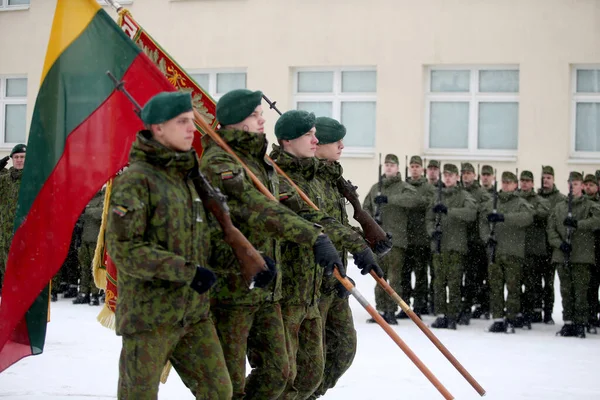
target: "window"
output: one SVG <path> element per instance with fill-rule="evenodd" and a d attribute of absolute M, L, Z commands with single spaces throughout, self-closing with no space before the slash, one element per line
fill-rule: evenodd
<path fill-rule="evenodd" d="M 116 0 L 120 5 L 125 5 L 134 3 L 133 2 L 133 0 Z M 97 0 L 99 4 L 103 6 L 110 5 L 110 3 L 106 0 Z"/>
<path fill-rule="evenodd" d="M 246 72 L 238 70 L 190 70 L 189 74 L 196 82 L 202 88 L 216 101 L 224 94 L 231 90 L 238 89 L 245 89 L 247 84 Z"/>
<path fill-rule="evenodd" d="M 515 157 L 518 143 L 519 85 L 519 70 L 514 67 L 496 67 L 478 68 L 446 67 L 440 68 L 432 67 L 427 69 L 426 88 L 426 149 L 427 154 L 492 158 Z"/>
<path fill-rule="evenodd" d="M 330 117 L 340 121 L 347 128 L 347 133 L 344 139 L 344 143 L 347 148 L 347 153 L 357 156 L 373 157 L 374 153 L 376 130 L 376 94 L 377 80 L 376 71 L 371 68 L 341 68 L 337 69 L 297 69 L 294 73 L 294 108 L 314 112 L 317 117 L 322 116 Z"/>
<path fill-rule="evenodd" d="M 572 155 L 578 158 L 599 158 L 600 146 L 600 67 L 582 67 L 573 69 L 573 73 L 572 118 Z"/>
<path fill-rule="evenodd" d="M 20 143 L 25 143 L 26 137 L 26 122 L 27 92 L 27 78 L 23 77 L 0 77 L 0 145 L 7 147 L 11 147 L 15 144 Z"/>
<path fill-rule="evenodd" d="M 17 10 L 28 9 L 30 5 L 30 0 L 0 0 L 0 11 L 9 10 Z"/>

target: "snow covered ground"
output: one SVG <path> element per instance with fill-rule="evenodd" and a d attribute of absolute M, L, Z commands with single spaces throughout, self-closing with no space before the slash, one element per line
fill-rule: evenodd
<path fill-rule="evenodd" d="M 600 399 L 600 385 L 598 381 L 600 366 L 600 336 L 590 335 L 585 339 L 554 337 L 561 324 L 561 307 L 557 280 L 556 284 L 557 298 L 554 315 L 556 326 L 534 325 L 531 331 L 518 330 L 515 335 L 495 334 L 484 332 L 491 321 L 479 320 L 466 327 L 460 326 L 457 331 L 433 330 L 436 335 L 487 391 L 486 399 L 519 400 L 543 399 L 579 400 Z M 60 298 L 58 302 L 52 304 L 52 319 L 49 324 L 45 351 L 42 355 L 25 358 L 0 374 L 0 399 L 34 400 L 51 399 L 83 400 L 116 398 L 120 339 L 111 331 L 101 326 L 95 319 L 100 308 L 83 305 L 73 306 L 70 300 Z M 438 392 L 378 325 L 367 324 L 368 313 L 355 301 L 351 300 L 358 332 L 358 351 L 353 365 L 336 387 L 325 395 L 326 399 L 442 399 Z M 457 399 L 475 399 L 480 397 L 433 345 L 410 320 L 403 320 L 393 328 Z M 173 370 L 168 381 L 160 387 L 159 399 L 181 400 L 194 398 Z M 374 305 L 374 281 L 353 271 L 352 277 L 365 297 Z M 426 323 L 433 323 L 433 317 L 424 317 Z"/>

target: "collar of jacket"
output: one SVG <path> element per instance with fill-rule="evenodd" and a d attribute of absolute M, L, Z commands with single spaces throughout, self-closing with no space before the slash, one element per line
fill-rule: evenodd
<path fill-rule="evenodd" d="M 478 181 L 474 180 L 471 185 L 467 186 L 463 184 L 463 188 L 469 192 L 471 193 L 472 192 L 477 190 L 481 188 L 481 186 Z"/>
<path fill-rule="evenodd" d="M 402 182 L 402 180 L 399 174 L 389 178 L 384 175 L 383 176 L 383 182 L 382 182 L 384 187 L 388 187 L 392 185 L 397 183 Z"/>
<path fill-rule="evenodd" d="M 10 167 L 9 169 L 9 173 L 12 180 L 15 181 L 22 179 L 23 169 L 17 169 L 13 167 Z"/>
<path fill-rule="evenodd" d="M 407 178 L 407 183 L 408 183 L 414 186 L 421 186 L 426 183 L 427 183 L 427 178 L 422 176 L 417 179 L 413 179 L 412 177 Z"/>
<path fill-rule="evenodd" d="M 443 194 L 448 195 L 453 195 L 460 192 L 462 189 L 458 184 L 452 187 L 446 187 L 444 186 L 442 190 Z"/>
<path fill-rule="evenodd" d="M 314 179 L 315 176 L 318 169 L 318 161 L 315 157 L 299 158 L 283 150 L 283 148 L 274 144 L 273 146 L 273 150 L 270 155 L 273 160 L 285 171 L 291 173 L 300 173 L 305 179 L 310 180 Z"/>
<path fill-rule="evenodd" d="M 535 197 L 538 196 L 538 195 L 535 190 L 532 189 L 532 190 L 526 192 L 521 190 L 519 193 L 524 199 L 530 199 Z"/>
<path fill-rule="evenodd" d="M 259 160 L 263 160 L 267 150 L 268 142 L 265 134 L 232 129 L 222 129 L 217 132 L 221 137 L 234 151 Z M 205 135 L 202 140 L 203 147 L 207 148 L 211 146 L 219 146 L 207 135 Z"/>
<path fill-rule="evenodd" d="M 186 174 L 197 165 L 196 157 L 196 153 L 194 149 L 184 152 L 175 151 L 164 146 L 152 138 L 151 132 L 147 130 L 143 130 L 138 133 L 131 149 L 129 157 L 130 163 L 141 161 L 167 169 L 177 171 Z"/>
<path fill-rule="evenodd" d="M 539 194 L 543 197 L 549 197 L 554 194 L 559 192 L 555 185 L 554 184 L 552 188 L 549 192 L 545 192 L 543 188 L 538 189 L 538 194 Z"/>
<path fill-rule="evenodd" d="M 335 161 L 330 161 L 322 158 L 319 162 L 319 167 L 318 171 L 319 175 L 323 177 L 327 181 L 337 181 L 343 174 L 343 168 L 339 162 Z"/>
<path fill-rule="evenodd" d="M 498 193 L 498 200 L 502 202 L 506 202 L 511 200 L 511 199 L 519 197 L 519 195 L 517 191 L 507 192 L 500 190 Z"/>

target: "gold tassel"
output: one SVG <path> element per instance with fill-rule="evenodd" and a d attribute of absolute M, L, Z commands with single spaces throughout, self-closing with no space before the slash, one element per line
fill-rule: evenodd
<path fill-rule="evenodd" d="M 115 313 L 112 312 L 109 307 L 105 303 L 97 317 L 97 319 L 101 325 L 109 329 L 114 330 L 116 329 L 116 320 Z"/>
<path fill-rule="evenodd" d="M 99 232 L 92 265 L 94 282 L 97 288 L 106 290 L 106 269 L 103 262 L 105 243 L 105 233 L 109 210 L 112 185 L 113 180 L 111 178 L 106 185 L 101 226 Z"/>

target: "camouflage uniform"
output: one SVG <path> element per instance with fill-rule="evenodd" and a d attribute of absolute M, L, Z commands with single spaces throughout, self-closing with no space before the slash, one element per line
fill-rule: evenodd
<path fill-rule="evenodd" d="M 284 391 L 290 372 L 280 303 L 282 274 L 278 273 L 276 278 L 268 287 L 249 290 L 241 276 L 238 263 L 229 247 L 219 239 L 212 253 L 211 263 L 217 275 L 217 282 L 212 292 L 212 309 L 233 385 L 234 398 L 247 398 L 268 399 L 277 398 Z M 277 202 L 270 200 L 257 189 L 244 171 L 242 165 L 206 136 L 203 141 L 204 153 L 201 160 L 201 169 L 210 181 L 227 196 L 232 221 L 257 249 L 280 264 L 280 241 L 288 241 L 304 245 L 313 245 L 321 231 L 321 227 L 307 221 Z M 279 196 L 279 180 L 273 168 L 265 159 L 265 153 L 268 143 L 264 134 L 233 130 L 220 130 L 218 133 L 255 175 L 275 196 Z M 253 369 L 246 379 L 246 353 Z"/>
<path fill-rule="evenodd" d="M 6 174 L 0 176 L 0 198 L 2 202 L 0 208 L 0 289 L 1 289 L 6 268 L 6 264 L 11 243 L 14 231 L 14 221 L 15 217 L 19 191 L 22 177 L 23 169 L 19 170 L 11 167 Z"/>
<path fill-rule="evenodd" d="M 105 191 L 101 190 L 96 194 L 88 204 L 81 217 L 83 225 L 81 240 L 81 245 L 78 250 L 78 257 L 81 270 L 80 291 L 80 295 L 94 296 L 98 294 L 98 288 L 95 286 L 92 275 L 92 264 L 96 247 L 102 219 L 104 196 Z"/>
<path fill-rule="evenodd" d="M 399 174 L 391 178 L 383 177 L 381 196 L 387 196 L 389 202 L 381 205 L 381 215 L 382 227 L 385 232 L 391 233 L 392 237 L 393 247 L 388 254 L 381 259 L 381 266 L 390 285 L 400 296 L 404 297 L 401 277 L 403 273 L 406 249 L 408 245 L 407 225 L 409 210 L 422 206 L 428 202 L 421 197 L 413 186 L 403 182 Z M 395 313 L 398 307 L 397 303 L 377 284 L 375 292 L 376 309 L 384 313 Z M 369 214 L 374 215 L 377 207 L 375 201 L 378 191 L 378 184 L 374 184 L 363 202 L 363 207 Z"/>
<path fill-rule="evenodd" d="M 472 196 L 457 186 L 442 189 L 442 204 L 447 207 L 447 214 L 435 214 L 432 209 L 437 203 L 437 198 L 432 199 L 431 206 L 427 213 L 427 231 L 430 237 L 434 235 L 437 218 L 441 218 L 441 253 L 432 255 L 435 272 L 435 280 L 434 284 L 435 294 L 435 313 L 447 317 L 449 321 L 456 321 L 462 308 L 461 286 L 464 267 L 464 257 L 467 251 L 467 229 L 469 222 L 475 221 L 477 214 L 476 203 Z M 435 252 L 437 244 L 434 240 L 431 249 Z M 446 296 L 446 287 L 448 286 L 449 296 Z"/>
<path fill-rule="evenodd" d="M 191 182 L 187 177 L 192 168 L 198 167 L 194 150 L 183 153 L 170 150 L 153 140 L 149 131 L 141 131 L 137 136 L 129 156 L 130 167 L 114 181 L 106 235 L 108 252 L 118 268 L 118 298 L 116 312 L 116 333 L 122 336 L 123 345 L 120 360 L 118 397 L 125 399 L 153 399 L 157 397 L 160 375 L 166 361 L 170 360 L 184 383 L 198 399 L 229 399 L 233 391 L 217 334 L 209 314 L 209 293 L 199 294 L 190 287 L 196 272 L 196 265 L 207 266 L 210 248 L 210 232 L 206 214 Z"/>

